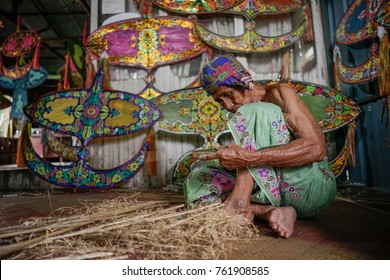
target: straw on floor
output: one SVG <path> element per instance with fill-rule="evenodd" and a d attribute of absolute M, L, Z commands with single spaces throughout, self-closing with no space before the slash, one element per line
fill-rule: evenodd
<path fill-rule="evenodd" d="M 226 241 L 237 240 L 260 239 L 261 235 L 257 228 L 251 223 L 241 225 L 242 217 L 228 215 L 222 208 L 222 204 L 200 205 L 193 209 L 189 209 L 183 205 L 174 205 L 161 201 L 139 201 L 133 196 L 123 196 L 96 204 L 86 203 L 80 207 L 59 209 L 47 217 L 26 220 L 15 226 L 0 229 L 0 256 L 4 259 L 167 259 L 220 259 L 232 248 L 226 247 L 234 243 Z"/>

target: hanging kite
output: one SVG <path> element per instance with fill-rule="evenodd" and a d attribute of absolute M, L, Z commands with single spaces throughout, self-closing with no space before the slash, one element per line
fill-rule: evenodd
<path fill-rule="evenodd" d="M 145 19 L 139 18 L 113 23 L 103 26 L 96 30 L 87 38 L 85 47 L 92 57 L 99 60 L 103 52 L 106 52 L 108 56 L 107 60 L 110 65 L 120 65 L 145 69 L 149 73 L 157 67 L 191 59 L 203 53 L 207 48 L 194 31 L 192 21 L 184 18 L 174 17 L 155 17 Z"/>
<path fill-rule="evenodd" d="M 377 36 L 376 32 L 377 24 L 374 19 L 384 0 L 355 0 L 349 7 L 345 14 L 343 16 L 336 30 L 335 39 L 340 44 L 351 44 L 356 43 L 367 38 L 372 38 Z"/>
<path fill-rule="evenodd" d="M 382 5 L 378 11 L 375 17 L 375 22 L 384 27 L 388 29 L 390 29 L 390 2 L 388 1 L 384 1 Z"/>
<path fill-rule="evenodd" d="M 204 140 L 203 148 L 215 148 L 216 142 L 218 138 L 222 133 L 227 132 L 227 122 L 226 115 L 227 111 L 219 106 L 219 104 L 200 87 L 180 90 L 164 94 L 152 100 L 162 113 L 162 118 L 158 121 L 159 129 L 168 132 L 182 134 L 191 134 L 201 136 Z"/>
<path fill-rule="evenodd" d="M 65 64 L 60 68 L 58 72 L 63 78 L 63 89 L 76 88 L 80 88 L 84 86 L 86 81 L 87 71 L 87 66 L 85 61 L 86 59 L 86 53 L 84 49 L 82 44 L 74 41 L 75 42 L 69 42 L 68 47 L 68 52 L 65 57 Z"/>
<path fill-rule="evenodd" d="M 301 8 L 306 4 L 306 0 L 247 0 L 232 8 L 229 12 L 233 12 L 236 14 L 240 14 L 248 18 L 253 18 L 259 15 L 270 14 L 281 14 L 290 13 Z"/>
<path fill-rule="evenodd" d="M 39 66 L 38 62 L 40 37 L 35 31 L 23 31 L 20 27 L 20 18 L 19 16 L 17 26 L 17 31 L 13 34 L 6 38 L 1 47 L 1 55 L 16 59 L 15 66 L 8 68 L 0 64 L 0 87 L 8 89 L 13 89 L 13 99 L 10 117 L 12 119 L 21 120 L 24 116 L 23 111 L 23 107 L 27 105 L 28 101 L 27 93 L 27 89 L 36 87 L 42 84 L 47 79 L 47 73 L 45 69 Z M 25 61 L 25 56 L 35 49 L 33 60 L 29 61 Z"/>
<path fill-rule="evenodd" d="M 184 18 L 176 17 L 155 17 L 151 18 L 137 18 L 109 24 L 101 27 L 92 33 L 86 40 L 85 46 L 88 53 L 94 58 L 99 60 L 103 53 L 106 52 L 108 57 L 107 62 L 111 65 L 118 65 L 144 69 L 149 74 L 145 79 L 146 87 L 138 94 L 147 99 L 151 99 L 163 93 L 154 88 L 153 84 L 155 80 L 153 73 L 158 67 L 189 60 L 203 54 L 207 49 L 207 45 L 203 43 L 195 31 L 192 21 Z"/>
<path fill-rule="evenodd" d="M 339 77 L 342 82 L 349 84 L 362 83 L 371 81 L 374 79 L 378 78 L 380 72 L 379 61 L 379 55 L 377 54 L 378 46 L 377 44 L 373 44 L 370 48 L 370 56 L 367 61 L 359 65 L 353 67 L 349 67 L 342 63 L 339 48 L 335 45 L 334 52 L 335 74 L 336 80 L 336 84 Z M 341 90 L 341 86 L 335 86 L 340 90 Z"/>
<path fill-rule="evenodd" d="M 200 87 L 180 90 L 164 94 L 151 101 L 159 108 L 162 113 L 162 118 L 158 121 L 159 129 L 170 133 L 197 135 L 201 136 L 204 140 L 202 147 L 189 151 L 179 159 L 174 168 L 172 178 L 173 184 L 182 184 L 190 171 L 190 166 L 198 160 L 199 155 L 206 152 L 210 149 L 215 149 L 219 137 L 223 134 L 228 132 L 227 120 L 226 115 L 227 111 L 220 106 L 210 95 Z"/>
<path fill-rule="evenodd" d="M 21 120 L 24 116 L 23 107 L 27 105 L 28 103 L 27 89 L 33 88 L 38 86 L 42 84 L 46 80 L 48 73 L 43 67 L 40 67 L 36 69 L 33 68 L 26 73 L 25 75 L 15 79 L 14 78 L 10 78 L 5 75 L 0 76 L 0 87 L 13 90 L 13 98 L 10 116 L 10 120 L 11 119 Z"/>
<path fill-rule="evenodd" d="M 174 12 L 188 14 L 196 14 L 213 13 L 217 13 L 221 11 L 229 9 L 244 1 L 242 0 L 227 0 L 223 1 L 213 0 L 207 0 L 203 1 L 195 0 L 151 0 L 152 3 L 162 8 L 171 12 Z"/>
<path fill-rule="evenodd" d="M 305 32 L 305 19 L 294 29 L 287 33 L 277 36 L 264 36 L 259 34 L 255 31 L 256 23 L 255 18 L 260 15 L 271 14 L 281 14 L 290 13 L 299 8 L 304 8 L 302 1 L 291 1 L 287 4 L 276 0 L 272 1 L 248 0 L 223 13 L 243 16 L 245 18 L 244 29 L 245 29 L 243 34 L 238 36 L 230 37 L 219 35 L 209 30 L 199 22 L 195 22 L 196 31 L 202 39 L 205 42 L 212 47 L 226 51 L 240 53 L 254 53 L 274 51 L 284 48 L 293 44 L 300 39 Z"/>
<path fill-rule="evenodd" d="M 387 110 L 389 110 L 390 98 L 389 74 L 390 72 L 390 57 L 388 43 L 388 34 L 384 27 L 389 27 L 388 23 L 389 13 L 390 6 L 389 1 L 379 0 L 355 0 L 350 6 L 342 18 L 337 28 L 335 39 L 340 44 L 353 44 L 365 39 L 378 37 L 380 41 L 380 47 L 374 44 L 369 48 L 370 56 L 366 63 L 355 67 L 347 67 L 341 63 L 340 53 L 336 46 L 334 52 L 334 63 L 336 84 L 341 90 L 341 83 L 339 79 L 346 83 L 355 83 L 366 82 L 378 78 L 379 87 L 381 96 L 385 96 L 387 100 Z"/>
<path fill-rule="evenodd" d="M 92 88 L 60 91 L 45 95 L 24 108 L 25 114 L 33 124 L 56 132 L 75 136 L 80 140 L 81 146 L 77 154 L 77 161 L 69 165 L 58 166 L 44 160 L 34 151 L 28 137 L 25 149 L 25 161 L 28 168 L 35 174 L 49 183 L 61 186 L 85 189 L 110 187 L 118 185 L 132 178 L 142 167 L 146 158 L 149 142 L 145 141 L 142 147 L 135 157 L 118 167 L 107 170 L 98 170 L 89 166 L 87 162 L 88 154 L 87 145 L 94 138 L 105 136 L 118 136 L 125 135 L 149 128 L 160 118 L 161 113 L 152 103 L 140 97 L 125 92 L 103 89 L 103 71 L 101 70 L 97 73 Z"/>

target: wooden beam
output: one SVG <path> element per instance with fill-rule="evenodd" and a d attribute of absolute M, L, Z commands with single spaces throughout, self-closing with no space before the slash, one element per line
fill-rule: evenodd
<path fill-rule="evenodd" d="M 85 0 L 77 0 L 77 1 L 81 6 L 87 16 L 90 17 L 90 8 L 88 4 Z"/>

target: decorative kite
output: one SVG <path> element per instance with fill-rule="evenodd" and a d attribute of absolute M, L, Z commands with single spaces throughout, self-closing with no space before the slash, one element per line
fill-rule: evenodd
<path fill-rule="evenodd" d="M 32 31 L 23 31 L 18 28 L 17 32 L 13 34 L 6 38 L 2 45 L 1 51 L 4 56 L 18 58 L 34 49 L 38 44 L 40 40 L 39 36 L 36 32 Z"/>
<path fill-rule="evenodd" d="M 335 39 L 340 44 L 351 44 L 356 43 L 367 38 L 372 38 L 377 36 L 376 32 L 377 24 L 374 19 L 384 0 L 355 0 L 349 7 L 345 14 L 343 16 L 336 30 Z"/>
<path fill-rule="evenodd" d="M 19 16 L 17 26 L 17 31 L 13 34 L 6 38 L 1 47 L 1 55 L 16 59 L 15 67 L 7 68 L 0 64 L 0 87 L 14 90 L 13 95 L 13 99 L 10 117 L 12 119 L 21 120 L 24 116 L 22 108 L 27 105 L 28 101 L 27 93 L 27 89 L 37 87 L 45 81 L 47 77 L 47 73 L 45 69 L 39 66 L 38 59 L 40 37 L 35 31 L 24 31 L 20 29 L 20 18 Z M 21 65 L 22 57 L 23 57 L 31 52 L 35 47 L 34 59 Z"/>
<path fill-rule="evenodd" d="M 227 0 L 223 1 L 213 0 L 207 0 L 203 1 L 195 0 L 150 0 L 153 4 L 171 12 L 181 13 L 188 14 L 196 14 L 213 13 L 217 13 L 231 8 L 244 1 L 242 0 Z"/>
<path fill-rule="evenodd" d="M 341 62 L 341 55 L 339 50 L 337 46 L 335 46 L 334 51 L 335 59 L 334 57 L 335 63 L 335 71 L 336 81 L 339 77 L 342 82 L 349 84 L 360 83 L 368 82 L 374 79 L 378 78 L 380 71 L 379 63 L 380 59 L 378 54 L 376 53 L 378 49 L 378 44 L 373 44 L 370 48 L 370 56 L 367 61 L 360 65 L 352 67 L 347 66 Z M 337 88 L 340 90 L 342 88 Z"/>
<path fill-rule="evenodd" d="M 50 149 L 51 150 L 57 154 L 62 158 L 72 161 L 76 161 L 79 160 L 78 155 L 80 151 L 80 147 L 76 147 L 74 146 L 68 145 L 62 142 L 55 136 L 53 131 L 48 130 L 44 130 L 43 135 L 44 141 L 45 143 Z"/>
<path fill-rule="evenodd" d="M 194 162 L 198 161 L 198 155 L 216 147 L 218 139 L 221 135 L 228 132 L 227 120 L 226 115 L 227 111 L 220 106 L 210 95 L 200 87 L 175 91 L 162 95 L 152 100 L 162 113 L 162 118 L 158 121 L 159 129 L 171 133 L 182 134 L 199 135 L 204 139 L 204 143 L 202 147 L 190 151 L 183 155 L 176 164 L 173 174 L 173 184 L 181 184 L 190 172 L 190 167 Z"/>
<path fill-rule="evenodd" d="M 109 64 L 140 68 L 144 69 L 149 73 L 155 68 L 161 66 L 191 59 L 201 54 L 206 51 L 207 47 L 200 39 L 194 30 L 193 22 L 187 19 L 178 17 L 156 17 L 147 19 L 140 18 L 112 23 L 101 27 L 93 32 L 87 39 L 85 45 L 86 49 L 92 57 L 99 60 L 103 52 L 106 52 L 108 56 L 107 60 Z"/>
<path fill-rule="evenodd" d="M 199 38 L 194 29 L 193 21 L 184 18 L 174 17 L 155 17 L 153 18 L 137 18 L 109 24 L 101 27 L 92 33 L 86 40 L 85 46 L 88 53 L 95 59 L 99 59 L 104 52 L 108 55 L 107 62 L 112 65 L 123 65 L 121 66 L 140 68 L 146 70 L 149 75 L 145 78 L 146 86 L 138 95 L 149 100 L 164 93 L 154 88 L 153 84 L 156 80 L 152 72 L 159 67 L 188 60 L 203 54 L 207 49 L 207 45 Z"/>
<path fill-rule="evenodd" d="M 384 27 L 388 29 L 390 29 L 390 2 L 388 1 L 384 1 L 382 5 L 378 11 L 375 17 L 375 22 Z"/>
<path fill-rule="evenodd" d="M 305 26 L 306 20 L 304 20 L 293 30 L 285 34 L 277 36 L 264 36 L 259 34 L 255 31 L 256 23 L 255 18 L 260 15 L 269 14 L 275 14 L 290 13 L 299 8 L 304 8 L 302 1 L 281 1 L 270 1 L 248 0 L 231 9 L 222 13 L 240 15 L 245 18 L 244 31 L 243 35 L 232 37 L 222 36 L 210 31 L 199 22 L 195 22 L 195 27 L 202 40 L 212 47 L 226 51 L 241 53 L 253 53 L 266 52 L 278 50 L 291 45 L 301 38 L 301 37 L 305 32 Z"/>
<path fill-rule="evenodd" d="M 162 118 L 158 121 L 159 129 L 165 131 L 173 133 L 198 135 L 205 139 L 202 148 L 208 148 L 215 147 L 217 139 L 220 135 L 228 130 L 226 115 L 227 111 L 220 106 L 210 95 L 200 87 L 196 88 L 192 88 L 175 91 L 162 95 L 152 100 L 162 113 Z"/>
<path fill-rule="evenodd" d="M 92 87 L 85 89 L 60 91 L 45 95 L 24 108 L 25 113 L 32 123 L 43 128 L 77 137 L 81 141 L 81 146 L 77 154 L 77 161 L 69 165 L 58 166 L 44 160 L 34 151 L 28 137 L 25 149 L 25 161 L 28 168 L 35 174 L 49 183 L 61 186 L 85 189 L 110 187 L 121 184 L 134 176 L 142 167 L 146 158 L 149 142 L 145 141 L 142 147 L 135 157 L 118 167 L 107 170 L 97 170 L 89 166 L 87 162 L 88 154 L 87 145 L 94 138 L 105 136 L 119 136 L 129 134 L 149 128 L 161 117 L 160 111 L 150 102 L 138 96 L 125 92 L 103 89 L 103 71 L 99 70 L 95 78 Z"/>
<path fill-rule="evenodd" d="M 153 84 L 155 82 L 155 78 L 153 74 L 149 74 L 147 78 L 148 79 L 145 79 L 146 84 L 145 88 L 140 91 L 137 95 L 138 95 L 148 100 L 151 100 L 161 95 L 165 94 L 165 93 L 155 88 Z M 188 88 L 199 87 L 200 85 L 199 77 L 195 78 L 196 79 L 184 88 Z"/>
<path fill-rule="evenodd" d="M 81 43 L 75 42 L 70 42 L 68 48 L 68 52 L 65 57 L 65 65 L 60 69 L 61 73 L 63 70 L 62 76 L 64 77 L 63 82 L 63 89 L 76 88 L 80 88 L 85 86 L 87 73 L 86 57 L 86 53 Z"/>
<path fill-rule="evenodd" d="M 24 116 L 23 107 L 27 105 L 28 103 L 27 89 L 33 88 L 38 86 L 42 84 L 46 80 L 48 73 L 43 67 L 40 67 L 36 69 L 33 68 L 28 71 L 25 75 L 18 78 L 10 78 L 5 75 L 0 76 L 0 87 L 8 89 L 13 89 L 13 98 L 11 111 L 10 116 L 11 119 L 21 120 Z"/>
<path fill-rule="evenodd" d="M 354 0 L 342 18 L 336 30 L 335 38 L 337 43 L 346 45 L 356 43 L 366 39 L 371 39 L 378 37 L 380 41 L 379 50 L 377 44 L 372 44 L 369 51 L 370 55 L 369 59 L 363 64 L 355 67 L 347 67 L 341 63 L 341 57 L 336 45 L 334 51 L 334 69 L 337 89 L 341 90 L 342 85 L 341 81 L 348 83 L 356 83 L 367 82 L 372 80 L 378 78 L 379 90 L 380 95 L 386 97 L 387 110 L 390 111 L 390 86 L 389 82 L 390 72 L 390 56 L 388 39 L 388 35 L 385 29 L 389 14 L 389 1 L 381 0 Z"/>
<path fill-rule="evenodd" d="M 251 21 L 245 24 L 245 31 L 243 35 L 232 37 L 223 36 L 212 32 L 199 23 L 194 24 L 198 33 L 202 39 L 204 41 L 211 46 L 218 49 L 239 53 L 251 53 L 268 52 L 278 50 L 287 47 L 291 45 L 300 39 L 304 32 L 304 21 L 295 29 L 288 33 L 273 37 L 269 36 L 264 36 L 257 34 L 254 30 L 255 26 L 255 22 Z"/>
<path fill-rule="evenodd" d="M 323 132 L 329 132 L 338 129 L 347 125 L 356 119 L 360 113 L 360 108 L 356 102 L 336 90 L 321 85 L 300 81 L 291 81 L 288 83 L 295 88 L 296 92 L 305 103 L 314 115 L 322 128 Z M 273 83 L 269 81 L 265 83 Z"/>
<path fill-rule="evenodd" d="M 227 12 L 241 15 L 249 19 L 253 19 L 255 17 L 259 15 L 270 14 L 281 14 L 290 13 L 301 8 L 306 4 L 306 0 L 247 0 L 237 5 Z"/>

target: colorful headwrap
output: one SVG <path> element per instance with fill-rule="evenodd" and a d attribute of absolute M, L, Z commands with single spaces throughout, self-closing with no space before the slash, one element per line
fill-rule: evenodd
<path fill-rule="evenodd" d="M 208 64 L 204 65 L 202 69 L 200 74 L 200 78 L 201 84 L 204 90 L 211 94 L 219 87 L 223 85 L 230 86 L 238 85 L 243 87 L 247 89 L 253 89 L 253 80 L 250 74 L 238 60 L 232 55 L 228 54 L 229 55 L 222 55 L 212 59 Z"/>

